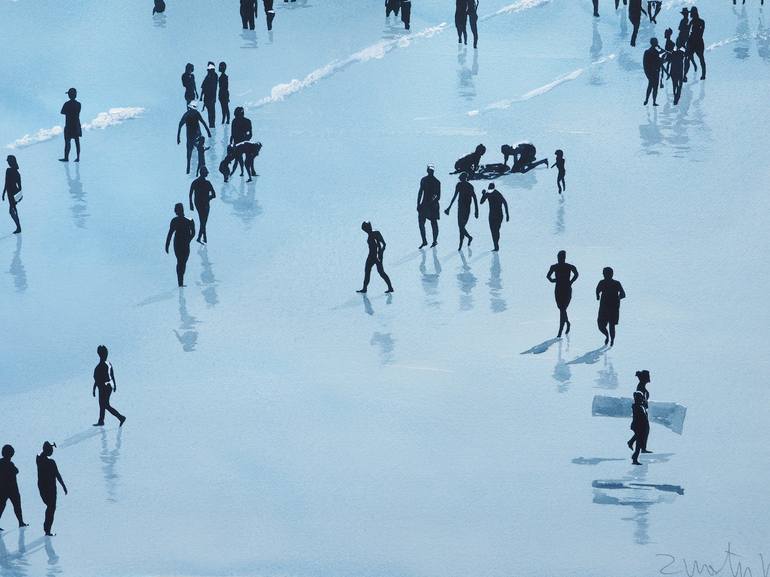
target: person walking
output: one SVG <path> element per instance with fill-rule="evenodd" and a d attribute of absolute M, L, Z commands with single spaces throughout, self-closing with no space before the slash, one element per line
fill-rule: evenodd
<path fill-rule="evenodd" d="M 11 445 L 6 444 L 2 448 L 2 458 L 0 458 L 0 516 L 1 518 L 9 499 L 11 503 L 20 528 L 29 526 L 24 522 L 21 504 L 21 499 L 17 481 L 18 469 L 12 461 L 15 451 Z"/>
<path fill-rule="evenodd" d="M 165 251 L 168 255 L 171 241 L 173 236 L 174 242 L 174 251 L 177 262 L 176 269 L 178 284 L 179 287 L 184 287 L 184 275 L 186 270 L 186 266 L 190 253 L 190 244 L 195 235 L 195 225 L 194 221 L 185 217 L 184 212 L 184 207 L 182 203 L 175 204 L 175 212 L 176 216 L 171 220 L 165 244 Z"/>
<path fill-rule="evenodd" d="M 658 106 L 657 102 L 658 86 L 660 79 L 662 62 L 661 61 L 659 44 L 657 38 L 654 37 L 650 39 L 650 47 L 644 52 L 643 59 L 643 64 L 644 72 L 647 78 L 648 83 L 644 105 L 648 105 L 649 99 L 652 94 L 653 106 Z"/>
<path fill-rule="evenodd" d="M 216 193 L 210 181 L 206 178 L 209 173 L 206 167 L 202 167 L 200 172 L 200 176 L 193 181 L 190 186 L 189 195 L 190 211 L 198 211 L 199 219 L 199 231 L 196 241 L 201 244 L 207 244 L 207 222 L 210 210 L 210 201 L 216 197 Z"/>
<path fill-rule="evenodd" d="M 207 65 L 207 73 L 202 82 L 200 95 L 200 99 L 203 103 L 203 109 L 208 111 L 208 126 L 215 129 L 215 116 L 218 81 L 218 77 L 216 73 L 214 63 L 209 61 Z"/>
<path fill-rule="evenodd" d="M 394 292 L 390 279 L 384 270 L 383 263 L 384 252 L 386 244 L 382 235 L 379 231 L 373 230 L 370 222 L 362 222 L 361 229 L 367 234 L 368 254 L 365 266 L 365 271 L 363 287 L 356 292 L 366 294 L 371 275 L 371 269 L 376 266 L 378 273 L 385 282 L 387 286 L 386 294 Z"/>
<path fill-rule="evenodd" d="M 603 269 L 603 279 L 597 284 L 596 291 L 596 298 L 599 303 L 599 308 L 597 322 L 599 330 L 605 337 L 605 345 L 610 344 L 610 346 L 614 346 L 616 326 L 619 322 L 619 315 L 620 301 L 626 297 L 624 290 L 620 282 L 613 278 L 614 272 L 610 266 Z"/>
<path fill-rule="evenodd" d="M 38 487 L 41 498 L 46 507 L 45 513 L 44 528 L 45 536 L 55 536 L 51 531 L 57 504 L 57 481 L 61 486 L 66 496 L 68 491 L 66 486 L 61 476 L 56 463 L 51 457 L 53 453 L 53 448 L 57 446 L 46 441 L 43 445 L 41 454 L 36 457 L 37 470 L 38 474 Z"/>
<path fill-rule="evenodd" d="M 76 100 L 77 92 L 76 88 L 70 88 L 67 92 L 69 99 L 63 106 L 60 113 L 65 116 L 64 136 L 65 142 L 64 157 L 58 160 L 64 162 L 68 162 L 71 148 L 71 142 L 74 138 L 76 149 L 76 157 L 75 162 L 79 162 L 80 158 L 80 138 L 82 135 L 82 128 L 80 120 L 81 103 Z"/>
<path fill-rule="evenodd" d="M 456 0 L 455 19 L 455 24 L 458 36 L 458 44 L 463 44 L 467 45 L 467 21 L 468 17 L 467 6 L 467 0 Z"/>
<path fill-rule="evenodd" d="M 705 21 L 699 15 L 698 8 L 694 6 L 690 9 L 691 22 L 690 27 L 690 33 L 686 47 L 687 55 L 685 61 L 685 79 L 689 70 L 690 63 L 694 63 L 694 55 L 697 55 L 701 66 L 701 80 L 706 80 L 706 65 L 704 57 L 705 47 L 703 35 L 705 31 Z M 695 66 L 696 71 L 698 66 Z"/>
<path fill-rule="evenodd" d="M 476 0 L 467 0 L 467 13 L 468 19 L 473 37 L 473 48 L 477 50 L 478 38 L 478 30 L 477 26 L 478 20 L 478 15 L 477 11 L 479 2 Z"/>
<path fill-rule="evenodd" d="M 255 19 L 257 11 L 256 0 L 240 0 L 240 14 L 242 22 L 242 26 L 244 30 L 248 29 L 253 31 L 255 27 Z"/>
<path fill-rule="evenodd" d="M 193 149 L 197 147 L 202 147 L 200 140 L 202 136 L 200 126 L 203 126 L 209 138 L 211 138 L 211 132 L 209 128 L 198 110 L 196 102 L 192 101 L 188 105 L 187 111 L 183 115 L 179 121 L 177 135 L 177 145 L 181 143 L 180 137 L 182 126 L 186 126 L 186 173 L 190 174 L 190 164 Z"/>
<path fill-rule="evenodd" d="M 432 242 L 431 247 L 436 247 L 439 232 L 438 225 L 438 221 L 440 217 L 440 209 L 439 202 L 441 195 L 441 183 L 434 175 L 435 169 L 433 165 L 427 165 L 427 175 L 421 179 L 418 192 L 417 203 L 418 221 L 422 242 L 418 249 L 424 248 L 427 244 L 425 225 L 426 220 L 430 220 L 432 231 Z"/>
<path fill-rule="evenodd" d="M 566 328 L 566 334 L 569 334 L 571 327 L 567 312 L 568 307 L 571 301 L 572 293 L 572 285 L 578 279 L 579 274 L 575 266 L 566 262 L 566 251 L 560 250 L 557 254 L 557 263 L 552 265 L 549 270 L 546 277 L 550 282 L 555 284 L 554 291 L 555 300 L 560 313 L 560 323 L 557 338 L 561 338 L 563 330 Z"/>
<path fill-rule="evenodd" d="M 651 452 L 646 450 L 646 445 L 650 430 L 648 410 L 648 403 L 643 392 L 638 390 L 633 393 L 632 416 L 632 422 L 630 427 L 634 434 L 628 443 L 630 448 L 634 447 L 632 458 L 632 464 L 637 465 L 642 465 L 638 460 L 640 452 Z"/>
<path fill-rule="evenodd" d="M 17 204 L 22 198 L 21 192 L 22 188 L 18 162 L 14 155 L 7 155 L 8 168 L 6 169 L 4 186 L 2 194 L 2 200 L 5 200 L 7 195 L 9 206 L 9 213 L 16 226 L 13 234 L 17 234 L 21 233 L 20 220 L 19 220 Z"/>
<path fill-rule="evenodd" d="M 505 211 L 505 222 L 509 221 L 508 205 L 506 200 L 500 192 L 495 187 L 494 183 L 489 183 L 487 191 L 482 192 L 481 205 L 488 201 L 489 207 L 489 225 L 494 247 L 492 252 L 499 252 L 499 246 L 500 230 L 503 218 L 503 207 Z"/>
<path fill-rule="evenodd" d="M 406 30 L 410 30 L 411 5 L 411 0 L 401 0 L 401 19 L 404 24 Z"/>
<path fill-rule="evenodd" d="M 474 188 L 468 181 L 468 175 L 464 172 L 460 174 L 459 181 L 456 186 L 454 195 L 451 200 L 449 205 L 445 211 L 445 215 L 449 215 L 450 210 L 456 199 L 458 200 L 457 216 L 459 233 L 459 244 L 458 251 L 462 250 L 463 240 L 467 237 L 467 245 L 469 249 L 473 238 L 467 231 L 466 226 L 469 220 L 471 204 L 472 202 L 474 209 L 474 217 L 478 220 L 478 203 Z"/>
<path fill-rule="evenodd" d="M 104 422 L 105 412 L 108 412 L 117 418 L 122 427 L 127 418 L 110 405 L 110 396 L 117 391 L 114 370 L 111 364 L 107 362 L 108 352 L 107 346 L 102 345 L 97 346 L 97 353 L 99 357 L 99 362 L 96 366 L 93 373 L 94 383 L 92 390 L 92 395 L 96 398 L 97 389 L 99 394 L 99 421 L 92 426 L 104 427 Z"/>
<path fill-rule="evenodd" d="M 630 0 L 628 7 L 628 17 L 633 26 L 633 30 L 630 43 L 632 47 L 636 47 L 636 41 L 641 21 L 642 14 L 648 15 L 642 7 L 642 0 Z"/>

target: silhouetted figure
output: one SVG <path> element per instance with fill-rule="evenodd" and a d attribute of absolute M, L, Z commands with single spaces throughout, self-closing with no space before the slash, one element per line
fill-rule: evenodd
<path fill-rule="evenodd" d="M 660 83 L 660 88 L 664 88 L 664 76 L 670 78 L 670 68 L 672 56 L 676 48 L 675 42 L 672 39 L 673 30 L 671 28 L 667 28 L 664 32 L 665 43 L 661 57 L 662 61 Z"/>
<path fill-rule="evenodd" d="M 201 244 L 207 244 L 207 235 L 206 226 L 210 209 L 210 201 L 216 197 L 215 191 L 211 183 L 206 178 L 209 174 L 207 169 L 203 166 L 200 176 L 191 183 L 189 194 L 190 210 L 193 211 L 197 210 L 199 217 L 199 232 L 196 240 Z"/>
<path fill-rule="evenodd" d="M 244 29 L 254 30 L 255 26 L 255 20 L 257 9 L 256 0 L 240 0 L 240 12 L 243 30 Z"/>
<path fill-rule="evenodd" d="M 432 231 L 432 242 L 431 247 L 436 247 L 439 232 L 438 225 L 438 221 L 440 217 L 440 207 L 439 202 L 441 195 L 441 186 L 440 182 L 434 175 L 434 169 L 433 165 L 428 165 L 427 170 L 427 175 L 421 179 L 418 193 L 417 202 L 418 222 L 422 243 L 418 248 L 423 249 L 427 244 L 425 225 L 426 220 L 430 220 Z"/>
<path fill-rule="evenodd" d="M 536 160 L 536 149 L 534 145 L 530 143 L 521 143 L 514 147 L 507 145 L 502 145 L 501 150 L 504 156 L 504 164 L 507 164 L 509 157 L 513 157 L 514 162 L 510 170 L 511 173 L 525 173 L 533 169 L 542 164 L 549 165 L 548 158 Z"/>
<path fill-rule="evenodd" d="M 571 324 L 568 318 L 567 310 L 571 301 L 572 293 L 572 284 L 577 280 L 579 275 L 575 266 L 566 262 L 566 252 L 562 250 L 557 253 L 557 263 L 551 266 L 547 274 L 547 278 L 551 283 L 555 283 L 554 295 L 556 303 L 560 313 L 560 322 L 557 338 L 561 337 L 566 326 L 566 334 L 570 334 Z"/>
<path fill-rule="evenodd" d="M 116 392 L 116 382 L 113 368 L 111 364 L 107 362 L 108 352 L 107 346 L 99 345 L 96 350 L 100 360 L 96 366 L 93 373 L 94 383 L 92 390 L 92 395 L 96 398 L 97 389 L 99 394 L 99 421 L 92 426 L 104 426 L 105 411 L 118 418 L 121 428 L 127 418 L 120 414 L 110 403 L 110 398 L 112 393 Z"/>
<path fill-rule="evenodd" d="M 200 100 L 203 101 L 203 109 L 208 111 L 208 124 L 210 128 L 215 128 L 215 106 L 217 95 L 218 79 L 213 62 L 209 61 L 207 65 L 207 73 L 202 83 L 201 87 Z"/>
<path fill-rule="evenodd" d="M 676 48 L 686 48 L 688 43 L 691 29 L 691 23 L 688 16 L 690 13 L 687 8 L 683 8 L 681 12 L 682 16 L 678 28 L 678 36 L 676 40 Z M 684 74 L 682 80 L 683 82 L 687 82 L 687 78 L 686 73 L 689 68 L 689 64 L 685 65 Z M 697 72 L 697 66 L 692 58 L 692 54 L 685 56 L 690 60 Z"/>
<path fill-rule="evenodd" d="M 600 15 L 598 11 L 599 4 L 599 0 L 592 0 L 593 4 L 593 16 L 595 17 L 599 17 Z"/>
<path fill-rule="evenodd" d="M 635 465 L 642 465 L 638 460 L 639 455 L 646 443 L 650 429 L 648 411 L 643 393 L 639 391 L 635 391 L 633 396 L 632 415 L 632 422 L 630 427 L 634 434 L 632 438 L 636 445 L 632 457 L 632 463 Z"/>
<path fill-rule="evenodd" d="M 77 92 L 76 88 L 70 88 L 67 92 L 69 99 L 63 106 L 60 113 L 65 116 L 64 137 L 65 141 L 64 156 L 60 161 L 65 162 L 69 162 L 69 155 L 71 148 L 71 142 L 74 138 L 76 149 L 76 157 L 75 162 L 79 162 L 80 158 L 80 138 L 82 135 L 82 129 L 80 119 L 81 103 L 76 100 Z"/>
<path fill-rule="evenodd" d="M 647 14 L 642 7 L 642 0 L 630 0 L 628 7 L 628 17 L 633 26 L 633 30 L 630 43 L 632 47 L 636 46 L 636 41 L 641 21 L 642 14 Z"/>
<path fill-rule="evenodd" d="M 234 111 L 234 119 L 232 123 L 231 131 L 230 144 L 236 145 L 242 142 L 251 140 L 252 136 L 252 124 L 250 120 L 245 117 L 245 113 L 243 107 L 236 107 Z M 243 176 L 244 165 L 242 156 L 238 156 L 238 164 L 241 170 L 240 175 Z"/>
<path fill-rule="evenodd" d="M 17 234 L 21 233 L 20 221 L 19 220 L 17 205 L 22 198 L 21 192 L 22 188 L 18 162 L 14 155 L 7 155 L 8 168 L 6 169 L 2 200 L 5 200 L 7 195 L 9 206 L 9 213 L 16 226 L 13 234 Z"/>
<path fill-rule="evenodd" d="M 200 170 L 206 167 L 205 151 L 210 149 L 210 147 L 205 146 L 206 139 L 201 135 L 199 135 L 195 142 L 195 149 L 197 152 L 197 158 L 196 177 L 200 175 Z"/>
<path fill-rule="evenodd" d="M 401 3 L 400 0 L 385 0 L 385 4 L 386 18 L 389 18 L 391 12 L 397 17 L 399 16 L 400 8 Z"/>
<path fill-rule="evenodd" d="M 186 149 L 187 157 L 186 173 L 190 174 L 190 163 L 193 149 L 200 144 L 199 139 L 201 136 L 200 126 L 203 126 L 209 138 L 211 137 L 211 133 L 203 118 L 197 109 L 197 104 L 193 101 L 188 104 L 188 108 L 181 118 L 179 122 L 177 134 L 177 145 L 181 143 L 180 137 L 182 126 L 186 126 Z M 199 149 L 199 155 L 201 154 Z"/>
<path fill-rule="evenodd" d="M 465 172 L 460 175 L 460 182 L 457 183 L 454 194 L 449 205 L 445 211 L 445 215 L 449 215 L 452 206 L 456 198 L 458 201 L 457 215 L 459 234 L 459 245 L 458 250 L 462 249 L 463 239 L 468 238 L 467 246 L 470 247 L 473 237 L 466 231 L 466 226 L 470 217 L 471 202 L 474 208 L 474 217 L 478 220 L 478 203 L 474 188 L 468 181 L 468 176 Z"/>
<path fill-rule="evenodd" d="M 230 124 L 230 116 L 229 103 L 230 99 L 229 88 L 229 77 L 226 73 L 227 66 L 225 62 L 220 62 L 218 68 L 220 74 L 218 80 L 218 86 L 219 88 L 218 97 L 220 104 L 222 116 L 222 124 Z"/>
<path fill-rule="evenodd" d="M 455 170 L 455 173 L 460 173 L 464 172 L 468 174 L 469 177 L 479 170 L 481 157 L 485 154 L 486 148 L 483 144 L 479 144 L 476 148 L 474 152 L 467 155 L 457 160 L 454 166 Z"/>
<path fill-rule="evenodd" d="M 489 207 L 489 225 L 494 247 L 493 252 L 499 251 L 499 246 L 500 230 L 503 218 L 503 207 L 505 211 L 505 221 L 509 222 L 509 217 L 507 201 L 503 196 L 495 187 L 494 183 L 489 183 L 487 191 L 482 192 L 481 205 L 488 201 Z"/>
<path fill-rule="evenodd" d="M 273 8 L 273 0 L 263 0 L 263 5 L 266 16 L 267 31 L 272 31 L 272 26 L 275 16 L 275 12 Z M 294 0 L 290 0 L 293 2 Z"/>
<path fill-rule="evenodd" d="M 699 17 L 698 8 L 694 6 L 690 9 L 691 22 L 690 27 L 690 33 L 686 47 L 685 72 L 685 80 L 689 69 L 690 63 L 694 63 L 694 55 L 697 55 L 701 66 L 701 80 L 705 80 L 706 76 L 706 65 L 704 57 L 705 46 L 703 37 L 705 29 L 705 21 Z"/>
<path fill-rule="evenodd" d="M 458 44 L 462 43 L 467 45 L 467 20 L 468 16 L 467 7 L 467 0 L 456 0 L 455 19 L 455 24 L 458 36 Z"/>
<path fill-rule="evenodd" d="M 165 0 L 154 0 L 154 2 L 153 15 L 157 13 L 164 13 L 166 9 L 166 7 Z"/>
<path fill-rule="evenodd" d="M 596 300 L 600 301 L 597 322 L 599 330 L 605 337 L 605 345 L 609 344 L 613 347 L 615 338 L 615 328 L 619 321 L 619 316 L 620 302 L 626 295 L 620 282 L 613 279 L 614 272 L 611 267 L 604 267 L 603 272 L 604 278 L 598 284 L 596 288 Z"/>
<path fill-rule="evenodd" d="M 672 82 L 673 94 L 674 97 L 673 104 L 677 105 L 680 99 L 684 78 L 685 60 L 686 56 L 684 47 L 680 47 L 675 49 L 670 58 L 669 74 Z"/>
<path fill-rule="evenodd" d="M 641 403 L 646 413 L 648 410 L 648 405 L 650 394 L 646 387 L 647 384 L 650 383 L 650 374 L 648 370 L 636 371 L 638 382 L 635 394 L 640 392 L 641 396 Z M 637 444 L 637 450 L 635 453 L 636 457 L 632 460 L 636 461 L 640 450 L 643 453 L 653 453 L 647 449 L 647 445 L 649 430 L 649 423 L 644 435 L 640 436 L 632 424 L 632 428 L 635 433 L 627 443 L 628 447 L 633 450 L 635 441 Z M 636 404 L 636 397 L 634 400 Z"/>
<path fill-rule="evenodd" d="M 190 244 L 195 235 L 195 225 L 194 221 L 185 217 L 183 204 L 178 202 L 175 206 L 175 212 L 176 216 L 171 221 L 165 244 L 165 252 L 168 254 L 172 236 L 174 237 L 174 251 L 177 262 L 176 268 L 178 284 L 179 288 L 184 286 L 184 276 L 186 268 L 186 264 L 190 253 Z"/>
<path fill-rule="evenodd" d="M 657 38 L 650 38 L 650 47 L 644 52 L 643 59 L 643 66 L 648 82 L 644 104 L 646 107 L 652 94 L 653 106 L 658 106 L 657 102 L 658 84 L 660 80 L 661 66 L 660 50 Z"/>
<path fill-rule="evenodd" d="M 67 488 L 59 472 L 56 462 L 50 458 L 56 445 L 46 441 L 43 445 L 42 452 L 36 458 L 38 477 L 38 489 L 43 502 L 46 506 L 44 525 L 45 536 L 55 536 L 51 531 L 57 504 L 57 481 L 61 486 L 66 496 L 67 494 Z"/>
<path fill-rule="evenodd" d="M 373 230 L 370 222 L 362 222 L 361 229 L 367 234 L 368 254 L 365 266 L 365 272 L 363 284 L 363 288 L 357 292 L 362 293 L 366 293 L 370 280 L 372 267 L 376 267 L 378 273 L 387 285 L 387 289 L 386 293 L 390 293 L 394 292 L 391 282 L 383 267 L 383 260 L 386 244 L 383 237 L 379 231 Z"/>
<path fill-rule="evenodd" d="M 199 97 L 196 86 L 195 77 L 193 73 L 194 67 L 192 63 L 187 63 L 185 67 L 185 71 L 181 77 L 182 84 L 185 91 L 184 96 L 185 100 L 188 105 Z"/>
<path fill-rule="evenodd" d="M 11 503 L 20 528 L 28 526 L 23 519 L 20 494 L 17 482 L 17 476 L 19 472 L 15 465 L 11 460 L 15 453 L 14 448 L 10 445 L 4 445 L 2 449 L 2 458 L 0 458 L 0 518 L 4 512 L 8 499 Z"/>
<path fill-rule="evenodd" d="M 557 168 L 557 186 L 559 195 L 566 190 L 565 176 L 566 174 L 564 154 L 560 148 L 555 151 L 555 160 L 552 168 Z"/>
<path fill-rule="evenodd" d="M 410 29 L 411 4 L 411 0 L 401 0 L 401 19 L 404 24 L 406 30 Z"/>
<path fill-rule="evenodd" d="M 478 41 L 478 31 L 477 27 L 478 19 L 478 15 L 477 11 L 478 5 L 478 0 L 467 0 L 467 11 L 468 19 L 473 37 L 473 48 L 476 49 Z"/>
<path fill-rule="evenodd" d="M 662 0 L 648 0 L 647 4 L 648 8 L 647 13 L 651 23 L 657 23 L 656 19 L 661 10 L 662 6 Z"/>

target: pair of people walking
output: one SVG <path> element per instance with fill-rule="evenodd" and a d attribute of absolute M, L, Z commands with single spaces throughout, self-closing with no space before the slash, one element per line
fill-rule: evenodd
<path fill-rule="evenodd" d="M 473 40 L 473 48 L 476 49 L 478 44 L 478 0 L 456 0 L 455 23 L 458 36 L 458 44 L 462 44 L 467 45 L 468 34 L 467 33 L 467 24 L 470 24 Z"/>

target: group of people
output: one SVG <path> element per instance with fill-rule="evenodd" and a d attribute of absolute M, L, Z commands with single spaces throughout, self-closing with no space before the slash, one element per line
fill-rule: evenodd
<path fill-rule="evenodd" d="M 411 0 L 385 0 L 385 5 L 386 19 L 390 17 L 392 12 L 396 17 L 400 16 L 406 30 L 410 30 L 411 10 Z"/>
<path fill-rule="evenodd" d="M 532 143 L 523 142 L 514 146 L 505 144 L 500 147 L 503 155 L 503 163 L 481 164 L 481 159 L 487 149 L 483 144 L 479 144 L 474 151 L 458 159 L 454 164 L 455 171 L 451 174 L 466 173 L 469 179 L 491 179 L 510 173 L 526 173 L 540 165 L 550 166 L 547 158 L 538 160 L 536 147 Z M 564 158 L 562 149 L 555 152 L 557 159 L 555 165 L 559 170 L 557 180 L 562 182 L 558 185 L 560 194 L 564 185 L 565 167 Z M 509 157 L 513 159 L 512 165 L 508 166 Z"/>
<path fill-rule="evenodd" d="M 478 0 L 456 0 L 455 20 L 455 24 L 458 36 L 458 44 L 462 44 L 467 45 L 468 36 L 467 31 L 467 25 L 470 24 L 471 31 L 473 38 L 473 48 L 477 50 L 478 38 Z"/>
<path fill-rule="evenodd" d="M 182 85 L 184 89 L 184 98 L 188 105 L 197 100 L 203 102 L 203 110 L 208 111 L 208 125 L 213 128 L 216 123 L 216 101 L 219 100 L 222 116 L 222 124 L 229 124 L 230 118 L 229 101 L 230 103 L 229 77 L 226 72 L 227 64 L 223 61 L 218 64 L 218 75 L 213 61 L 208 61 L 207 66 L 207 71 L 198 93 L 194 72 L 194 67 L 193 63 L 187 63 L 181 78 Z"/>
<path fill-rule="evenodd" d="M 652 95 L 653 106 L 657 106 L 658 85 L 662 89 L 664 85 L 664 77 L 672 81 L 673 101 L 675 105 L 679 102 L 683 85 L 686 80 L 691 64 L 697 72 L 697 64 L 694 59 L 697 55 L 701 68 L 701 81 L 706 79 L 706 65 L 704 56 L 705 48 L 704 40 L 705 22 L 700 16 L 697 7 L 693 6 L 689 10 L 685 7 L 681 10 L 682 18 L 679 24 L 676 40 L 672 39 L 673 31 L 670 27 L 664 31 L 665 45 L 661 47 L 658 39 L 654 37 L 650 39 L 650 46 L 643 54 L 643 68 L 648 82 L 644 104 L 647 105 Z"/>

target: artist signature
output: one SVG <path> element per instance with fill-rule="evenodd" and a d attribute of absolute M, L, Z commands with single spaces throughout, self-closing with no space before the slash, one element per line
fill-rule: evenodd
<path fill-rule="evenodd" d="M 761 553 L 757 555 L 757 560 L 753 565 L 744 557 L 736 553 L 728 541 L 727 547 L 722 556 L 716 563 L 711 563 L 693 559 L 688 559 L 665 553 L 655 555 L 661 560 L 660 575 L 686 575 L 690 577 L 705 576 L 712 577 L 720 575 L 736 577 L 770 577 L 770 559 L 766 560 Z"/>

